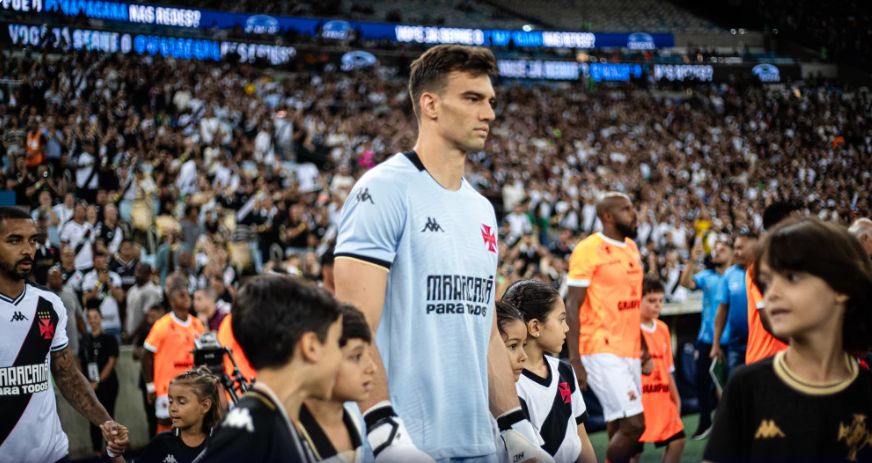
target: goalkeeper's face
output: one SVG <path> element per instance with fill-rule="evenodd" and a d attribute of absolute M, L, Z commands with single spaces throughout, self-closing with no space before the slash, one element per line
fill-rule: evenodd
<path fill-rule="evenodd" d="M 341 348 L 342 355 L 333 390 L 332 400 L 343 402 L 352 401 L 359 402 L 368 400 L 376 368 L 370 353 L 370 344 L 361 339 L 349 339 L 345 346 Z"/>
<path fill-rule="evenodd" d="M 442 136 L 462 151 L 479 151 L 483 149 L 490 129 L 490 124 L 495 118 L 494 107 L 496 103 L 494 90 L 489 77 L 485 75 L 476 76 L 463 72 L 453 72 L 448 75 L 446 89 L 439 94 L 437 109 L 438 130 Z"/>

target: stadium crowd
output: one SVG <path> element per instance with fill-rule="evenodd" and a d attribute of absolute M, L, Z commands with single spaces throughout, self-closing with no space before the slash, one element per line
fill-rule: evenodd
<path fill-rule="evenodd" d="M 48 220 L 51 246 L 60 246 L 66 224 L 80 213 L 95 230 L 94 250 L 129 261 L 145 256 L 161 279 L 180 268 L 191 276 L 191 290 L 207 285 L 209 276 L 222 275 L 231 292 L 243 274 L 271 270 L 321 279 L 321 262 L 335 238 L 339 212 L 356 178 L 391 154 L 411 147 L 416 130 L 402 74 L 386 66 L 367 73 L 299 72 L 278 80 L 269 72 L 250 67 L 69 52 L 58 61 L 6 58 L 1 71 L 22 81 L 10 104 L 0 109 L 4 160 L 3 183 L 17 194 L 16 202 Z M 497 86 L 498 105 L 488 150 L 472 155 L 465 178 L 492 201 L 501 219 L 501 273 L 507 283 L 527 275 L 562 286 L 572 245 L 598 228 L 593 201 L 600 191 L 624 191 L 638 199 L 640 231 L 637 239 L 648 271 L 674 280 L 696 237 L 703 237 L 708 251 L 720 234 L 733 236 L 745 229 L 760 230 L 762 208 L 778 199 L 799 202 L 806 213 L 844 224 L 869 215 L 871 140 L 868 123 L 868 95 L 820 79 L 778 91 L 745 82 L 691 87 L 679 97 L 659 95 L 650 82 L 589 90 L 507 82 Z M 49 161 L 38 168 L 27 168 L 28 142 Z M 88 271 L 96 264 L 79 252 L 75 268 Z M 125 287 L 132 285 L 132 264 Z M 122 330 L 131 336 L 133 324 Z"/>

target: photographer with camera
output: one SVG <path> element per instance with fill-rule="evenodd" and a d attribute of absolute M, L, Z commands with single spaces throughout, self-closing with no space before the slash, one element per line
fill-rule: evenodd
<path fill-rule="evenodd" d="M 258 380 L 250 391 L 246 392 L 214 433 L 207 447 L 205 461 L 222 463 L 244 461 L 252 463 L 283 462 L 316 462 L 311 450 L 302 440 L 295 424 L 300 421 L 300 410 L 305 399 L 330 399 L 342 355 L 339 345 L 342 328 L 342 319 L 338 301 L 326 291 L 297 278 L 277 275 L 260 275 L 250 279 L 243 285 L 234 304 L 232 324 L 233 333 L 252 365 L 258 372 Z"/>
<path fill-rule="evenodd" d="M 144 343 L 145 352 L 142 357 L 142 374 L 146 384 L 149 403 L 155 403 L 155 414 L 158 419 L 158 432 L 169 430 L 171 425 L 169 410 L 169 385 L 172 379 L 195 365 L 192 350 L 195 340 L 205 332 L 203 324 L 190 314 L 191 302 L 187 278 L 172 273 L 166 280 L 166 291 L 171 312 L 160 318 L 154 325 Z"/>

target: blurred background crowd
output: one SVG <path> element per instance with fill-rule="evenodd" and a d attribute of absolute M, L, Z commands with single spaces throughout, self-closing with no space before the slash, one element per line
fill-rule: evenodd
<path fill-rule="evenodd" d="M 415 144 L 415 121 L 407 95 L 405 69 L 383 67 L 358 73 L 300 72 L 277 77 L 259 68 L 72 51 L 55 59 L 27 57 L 4 59 L 1 73 L 22 79 L 11 103 L 0 109 L 4 169 L 0 179 L 47 229 L 46 246 L 57 248 L 55 256 L 65 270 L 86 273 L 104 266 L 120 276 L 125 293 L 135 285 L 134 266 L 140 261 L 151 265 L 158 285 L 171 273 L 179 270 L 190 277 L 191 291 L 212 286 L 226 303 L 243 277 L 265 271 L 282 272 L 322 281 L 324 265 L 329 265 L 341 208 L 356 178 L 384 159 Z M 507 284 L 519 278 L 538 278 L 562 288 L 573 244 L 599 228 L 593 205 L 599 192 L 616 190 L 631 194 L 639 211 L 639 244 L 647 271 L 675 282 L 696 238 L 710 251 L 718 237 L 760 230 L 762 209 L 776 200 L 799 202 L 804 213 L 848 225 L 857 217 L 870 217 L 872 150 L 868 93 L 824 79 L 806 81 L 801 88 L 773 90 L 749 81 L 688 86 L 682 100 L 659 95 L 657 85 L 628 83 L 593 92 L 574 87 L 501 81 L 497 86 L 497 114 L 486 151 L 471 153 L 465 179 L 492 201 L 500 219 L 501 280 Z M 116 294 L 121 309 L 116 327 L 130 340 L 143 314 L 125 311 L 126 295 Z M 61 252 L 62 243 L 74 248 L 89 229 L 84 245 L 92 251 Z M 28 153 L 38 149 L 46 162 L 28 168 Z M 678 302 L 685 296 L 677 287 L 667 297 Z M 34 273 L 43 285 L 47 268 Z"/>

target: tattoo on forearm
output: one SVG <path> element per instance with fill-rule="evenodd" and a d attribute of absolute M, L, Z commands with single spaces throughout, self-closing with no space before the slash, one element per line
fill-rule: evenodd
<path fill-rule="evenodd" d="M 51 370 L 56 384 L 64 397 L 77 411 L 88 419 L 92 424 L 99 425 L 112 419 L 100 403 L 86 378 L 75 368 L 72 356 L 69 352 L 69 347 L 51 354 Z"/>

